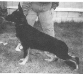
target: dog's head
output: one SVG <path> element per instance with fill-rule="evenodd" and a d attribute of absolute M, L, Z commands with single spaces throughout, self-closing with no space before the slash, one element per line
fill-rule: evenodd
<path fill-rule="evenodd" d="M 18 7 L 18 9 L 11 14 L 5 17 L 7 18 L 4 18 L 8 21 L 13 22 L 18 24 L 22 24 L 26 19 L 24 14 L 23 13 L 22 7 L 21 6 L 19 2 Z"/>

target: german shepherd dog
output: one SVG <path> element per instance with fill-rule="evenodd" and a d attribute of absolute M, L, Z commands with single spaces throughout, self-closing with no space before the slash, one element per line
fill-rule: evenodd
<path fill-rule="evenodd" d="M 5 19 L 8 21 L 14 22 L 15 23 L 16 31 L 16 35 L 17 37 L 20 41 L 23 47 L 24 57 L 24 59 L 20 59 L 23 61 L 19 64 L 25 64 L 27 61 L 29 57 L 29 49 L 36 49 L 44 52 L 45 51 L 49 52 L 57 56 L 57 58 L 61 59 L 68 65 L 75 70 L 76 69 L 78 69 L 79 62 L 79 58 L 74 56 L 69 55 L 68 51 L 68 47 L 65 42 L 62 41 L 48 35 L 42 32 L 41 32 L 28 24 L 25 16 L 23 13 L 23 11 L 20 5 L 20 2 L 18 5 L 18 9 L 11 14 L 6 17 Z"/>

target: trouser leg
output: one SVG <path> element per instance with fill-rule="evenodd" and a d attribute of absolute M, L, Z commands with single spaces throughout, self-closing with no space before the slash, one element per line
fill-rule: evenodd
<path fill-rule="evenodd" d="M 34 26 L 34 24 L 37 18 L 37 16 L 36 12 L 35 12 L 31 10 L 27 13 L 29 14 L 26 16 L 27 21 L 29 25 Z"/>
<path fill-rule="evenodd" d="M 44 32 L 45 33 L 53 37 L 55 37 L 54 24 L 53 19 L 53 15 L 51 10 L 48 10 L 48 11 L 40 13 L 39 16 L 39 20 L 41 24 L 42 28 Z"/>

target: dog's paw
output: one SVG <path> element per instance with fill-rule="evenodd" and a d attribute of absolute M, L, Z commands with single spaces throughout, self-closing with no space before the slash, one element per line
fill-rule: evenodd
<path fill-rule="evenodd" d="M 44 60 L 49 62 L 53 61 L 53 59 L 44 59 Z"/>
<path fill-rule="evenodd" d="M 23 58 L 19 60 L 19 63 L 20 65 L 24 63 L 23 62 L 24 58 Z"/>
<path fill-rule="evenodd" d="M 26 60 L 23 58 L 19 60 L 19 64 L 21 65 L 25 65 L 26 64 Z"/>
<path fill-rule="evenodd" d="M 43 59 L 48 62 L 57 61 L 59 59 L 57 58 L 53 58 L 49 59 Z"/>
<path fill-rule="evenodd" d="M 21 62 L 25 59 L 23 58 L 18 61 Z"/>
<path fill-rule="evenodd" d="M 25 62 L 19 62 L 19 65 L 25 65 Z"/>

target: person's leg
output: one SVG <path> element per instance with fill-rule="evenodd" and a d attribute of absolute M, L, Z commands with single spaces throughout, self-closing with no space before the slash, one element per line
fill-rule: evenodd
<path fill-rule="evenodd" d="M 52 10 L 49 10 L 45 12 L 41 12 L 39 15 L 39 20 L 41 24 L 42 28 L 44 32 L 45 33 L 53 37 L 55 37 L 54 26 L 53 17 Z"/>
<path fill-rule="evenodd" d="M 26 17 L 27 21 L 29 25 L 34 26 L 34 24 L 37 18 L 37 16 L 36 12 L 35 12 L 31 10 L 29 10 L 28 15 Z"/>
<path fill-rule="evenodd" d="M 40 22 L 44 33 L 45 33 L 53 37 L 55 37 L 54 25 L 53 16 L 53 10 L 48 10 L 50 11 L 43 12 L 39 14 L 39 19 L 38 19 Z M 45 59 L 45 60 L 50 62 L 54 60 L 55 58 L 56 60 L 56 57 L 52 55 L 48 54 L 50 53 L 45 52 L 45 54 L 49 57 L 51 58 L 49 59 Z"/>

